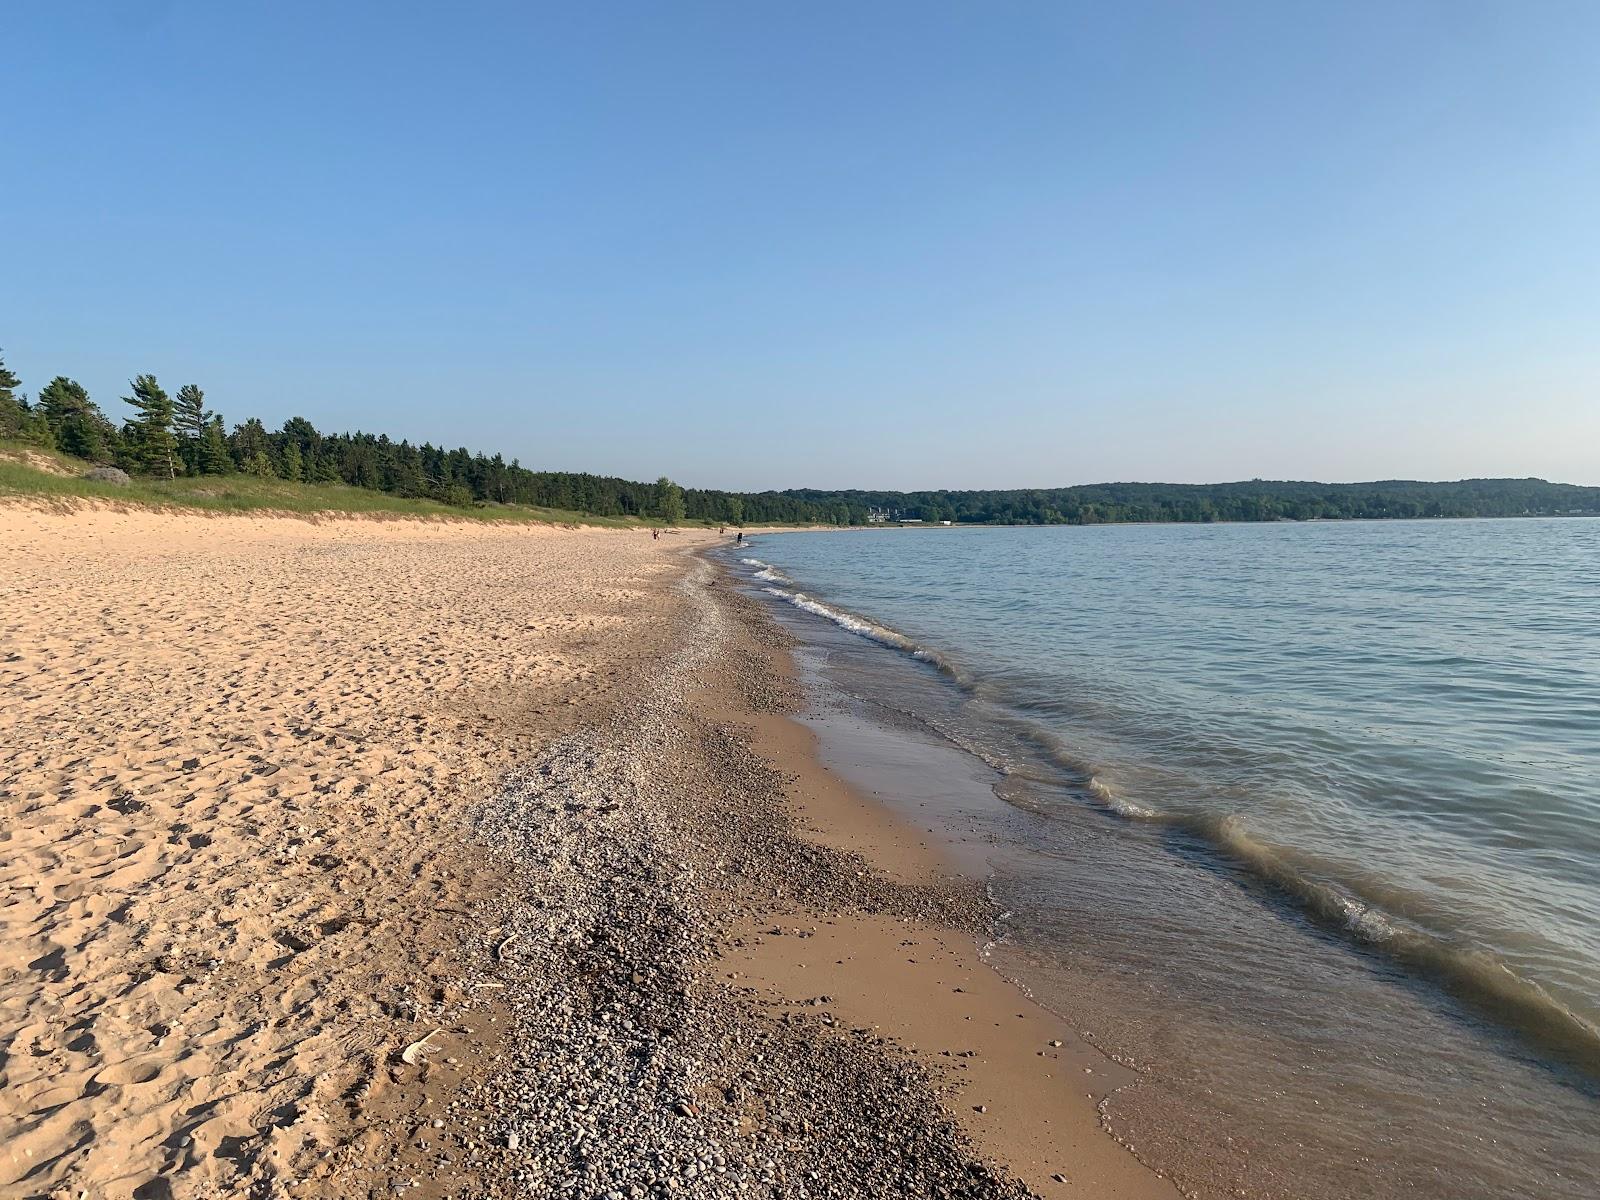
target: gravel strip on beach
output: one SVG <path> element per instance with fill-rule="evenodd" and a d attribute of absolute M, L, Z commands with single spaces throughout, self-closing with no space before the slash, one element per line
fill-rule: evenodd
<path fill-rule="evenodd" d="M 793 831 L 782 801 L 784 779 L 748 750 L 738 731 L 694 715 L 689 697 L 712 680 L 736 688 L 752 710 L 785 708 L 793 699 L 744 647 L 777 631 L 698 558 L 682 580 L 678 647 L 606 722 L 556 740 L 474 815 L 472 835 L 509 869 L 516 886 L 487 917 L 475 949 L 484 974 L 467 982 L 467 995 L 490 996 L 512 1023 L 511 1061 L 436 1120 L 427 1183 L 438 1194 L 596 1197 L 859 1196 L 1011 1197 L 1030 1194 L 991 1165 L 975 1161 L 963 1135 L 938 1102 L 938 1080 L 867 1028 L 844 1028 L 823 1005 L 776 1018 L 745 988 L 717 973 L 719 946 L 733 923 L 801 903 L 814 910 L 890 913 L 980 930 L 989 915 L 979 888 L 957 884 L 905 886 L 882 879 L 855 856 L 808 843 Z M 367 1180 L 373 1195 L 421 1184 L 414 1174 Z M 808 936 L 779 922 L 771 936 Z"/>

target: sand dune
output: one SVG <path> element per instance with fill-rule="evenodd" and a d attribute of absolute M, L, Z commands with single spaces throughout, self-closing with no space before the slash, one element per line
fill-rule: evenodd
<path fill-rule="evenodd" d="M 653 653 L 649 596 L 689 537 L 461 524 L 191 516 L 103 510 L 64 512 L 0 506 L 0 692 L 0 1022 L 9 1040 L 0 1073 L 0 1193 L 22 1195 L 190 1195 L 284 1173 L 303 1149 L 338 1138 L 440 982 L 450 980 L 470 903 L 496 881 L 459 847 L 458 814 L 523 749 L 583 719 L 632 659 Z"/>

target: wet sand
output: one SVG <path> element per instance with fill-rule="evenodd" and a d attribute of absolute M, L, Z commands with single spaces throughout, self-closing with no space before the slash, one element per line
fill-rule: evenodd
<path fill-rule="evenodd" d="M 867 1025 L 892 1039 L 896 1050 L 929 1061 L 941 1083 L 945 1102 L 984 1156 L 1001 1163 L 1043 1197 L 1176 1197 L 1179 1192 L 1101 1129 L 1100 1105 L 1110 1092 L 1133 1081 L 1133 1074 L 1078 1037 L 1064 1020 L 1041 1007 L 983 962 L 973 931 L 927 921 L 798 906 L 748 922 L 726 954 L 729 971 L 758 989 L 776 1013 L 795 1006 L 822 1009 L 847 1025 Z M 969 877 L 978 860 L 957 843 L 916 827 L 821 765 L 815 733 L 786 714 L 748 714 L 752 750 L 792 780 L 785 794 L 801 835 L 857 856 L 888 877 L 911 884 Z M 781 651 L 773 654 L 770 670 L 788 676 L 793 668 Z M 773 928 L 803 931 L 807 936 L 770 935 Z"/>
<path fill-rule="evenodd" d="M 1173 1190 L 1100 1131 L 1097 1102 L 1121 1077 L 1112 1065 L 980 963 L 983 898 L 955 857 L 819 767 L 808 731 L 785 715 L 795 704 L 782 634 L 690 552 L 712 536 L 395 521 L 231 517 L 0 505 L 5 607 L 0 623 L 1 1031 L 0 1192 L 24 1196 L 733 1194 L 1171 1195 Z"/>

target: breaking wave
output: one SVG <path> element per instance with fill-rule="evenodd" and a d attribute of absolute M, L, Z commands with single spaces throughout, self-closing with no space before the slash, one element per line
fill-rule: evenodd
<path fill-rule="evenodd" d="M 890 648 L 906 653 L 919 660 L 927 663 L 959 683 L 965 683 L 964 677 L 954 665 L 943 656 L 895 630 L 818 600 L 803 592 L 770 585 L 763 588 L 764 592 L 801 610 L 829 621 L 852 633 Z M 757 570 L 754 578 L 765 579 L 762 570 Z M 753 560 L 742 560 L 748 565 L 756 566 Z M 764 569 L 771 570 L 766 564 L 760 564 Z"/>
<path fill-rule="evenodd" d="M 753 578 L 769 583 L 790 583 L 794 581 L 779 569 L 761 560 L 753 558 L 743 558 L 739 561 L 744 565 L 754 568 Z"/>
<path fill-rule="evenodd" d="M 764 591 L 802 610 L 830 621 L 851 632 L 896 649 L 914 653 L 919 649 L 915 642 L 897 632 L 816 600 L 802 592 L 786 590 L 775 586 L 767 586 Z M 758 571 L 755 578 L 762 578 L 762 572 Z"/>
<path fill-rule="evenodd" d="M 1098 806 L 1127 821 L 1171 828 L 1190 835 L 1293 903 L 1317 922 L 1429 979 L 1546 1049 L 1600 1075 L 1600 1028 L 1484 949 L 1461 942 L 1460 936 L 1429 929 L 1398 915 L 1412 906 L 1401 887 L 1364 886 L 1340 877 L 1339 865 L 1267 841 L 1250 830 L 1240 815 L 1161 811 L 1123 796 L 1084 762 L 1065 752 L 1053 738 L 1036 730 L 1032 740 L 1048 747 L 1051 758 L 1079 780 L 1083 792 Z M 1368 894 L 1374 890 L 1388 892 L 1387 901 Z"/>

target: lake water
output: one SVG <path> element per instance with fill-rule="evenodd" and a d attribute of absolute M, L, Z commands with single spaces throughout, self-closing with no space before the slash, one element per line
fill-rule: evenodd
<path fill-rule="evenodd" d="M 1143 1074 L 1108 1103 L 1107 1122 L 1145 1158 L 1202 1195 L 1597 1197 L 1600 1183 L 1600 520 L 1487 521 L 877 530 L 761 537 L 732 561 L 806 643 L 811 677 L 835 711 L 834 754 L 872 783 L 871 754 L 851 752 L 850 720 L 968 750 L 988 781 L 959 818 L 985 850 L 994 892 L 1009 916 L 993 961 Z M 894 776 L 902 805 L 918 802 L 902 771 Z"/>

